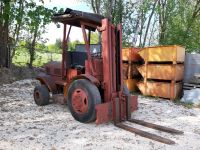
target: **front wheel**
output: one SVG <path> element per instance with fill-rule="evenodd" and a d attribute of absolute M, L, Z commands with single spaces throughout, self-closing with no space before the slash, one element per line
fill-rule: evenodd
<path fill-rule="evenodd" d="M 86 123 L 94 121 L 96 118 L 95 106 L 101 103 L 101 97 L 98 89 L 94 84 L 89 81 L 85 79 L 77 79 L 79 80 L 75 80 L 70 86 L 68 92 L 68 106 L 73 117 L 78 121 L 84 123 Z"/>

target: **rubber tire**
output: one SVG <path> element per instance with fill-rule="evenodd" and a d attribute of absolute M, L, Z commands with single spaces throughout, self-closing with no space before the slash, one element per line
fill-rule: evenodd
<path fill-rule="evenodd" d="M 39 85 L 41 86 L 36 86 L 34 90 L 34 98 L 35 102 L 38 106 L 42 106 L 50 104 L 49 103 L 50 96 L 48 88 L 44 85 Z M 39 98 L 36 98 L 36 92 L 40 93 L 39 94 Z"/>
<path fill-rule="evenodd" d="M 74 81 L 73 81 L 68 90 L 68 106 L 71 113 L 75 120 L 76 120 L 83 123 L 87 123 L 95 121 L 96 117 L 96 113 L 95 108 L 96 105 L 101 103 L 101 97 L 100 93 L 98 89 L 94 84 L 89 81 L 85 79 L 79 79 Z M 73 108 L 72 105 L 72 94 L 76 89 L 80 89 L 84 90 L 88 97 L 88 111 L 86 113 L 82 114 L 77 113 Z"/>

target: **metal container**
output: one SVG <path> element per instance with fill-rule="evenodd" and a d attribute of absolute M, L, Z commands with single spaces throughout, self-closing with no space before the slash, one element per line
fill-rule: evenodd
<path fill-rule="evenodd" d="M 137 69 L 139 65 L 137 64 L 132 64 L 131 67 L 131 73 L 133 78 L 135 78 L 141 75 L 140 74 L 140 73 L 138 69 Z"/>
<path fill-rule="evenodd" d="M 123 68 L 123 79 L 129 79 L 134 78 L 140 76 L 140 74 L 137 68 L 139 65 L 137 64 L 130 64 L 124 63 L 122 64 Z"/>
<path fill-rule="evenodd" d="M 128 79 L 128 71 L 129 65 L 127 63 L 123 63 L 122 65 L 123 69 L 123 78 L 124 80 Z"/>
<path fill-rule="evenodd" d="M 188 54 L 187 52 L 185 60 L 185 67 L 184 78 L 184 82 L 189 83 L 197 83 L 198 80 L 196 80 L 195 75 L 200 74 L 200 54 Z M 199 81 L 198 83 L 200 83 Z"/>
<path fill-rule="evenodd" d="M 128 88 L 128 89 L 130 92 L 134 92 L 138 90 L 138 89 L 137 85 L 138 81 L 137 79 L 126 79 L 128 80 L 124 80 L 124 82 Z"/>
<path fill-rule="evenodd" d="M 151 47 L 147 47 L 143 49 L 142 49 L 138 52 L 140 55 L 145 61 L 146 62 L 175 62 L 173 63 L 180 62 L 184 62 L 185 56 L 185 48 L 175 45 L 171 45 L 173 46 L 161 46 Z"/>
<path fill-rule="evenodd" d="M 184 65 L 182 64 L 175 64 L 177 65 L 169 64 L 148 64 L 138 67 L 138 69 L 140 73 L 144 78 L 151 79 L 168 80 L 172 80 L 179 81 L 183 79 L 184 69 Z"/>
<path fill-rule="evenodd" d="M 138 62 L 143 61 L 143 60 L 139 54 L 137 53 L 139 49 L 137 48 L 125 48 L 127 49 L 122 49 L 122 59 L 123 61 L 127 61 Z"/>
<path fill-rule="evenodd" d="M 181 82 L 177 83 L 171 82 L 172 83 L 165 82 L 161 82 L 147 81 L 146 83 L 142 82 L 140 82 L 137 84 L 139 89 L 143 95 L 145 95 L 157 97 L 165 98 L 173 100 L 180 97 L 182 93 L 182 84 Z"/>

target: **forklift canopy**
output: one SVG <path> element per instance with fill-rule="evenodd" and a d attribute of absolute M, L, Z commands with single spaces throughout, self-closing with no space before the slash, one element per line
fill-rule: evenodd
<path fill-rule="evenodd" d="M 54 14 L 54 16 L 52 18 L 53 21 L 56 22 L 60 22 L 64 24 L 73 25 L 71 26 L 81 27 L 81 24 L 85 24 L 87 29 L 95 31 L 97 26 L 101 26 L 101 20 L 105 18 L 106 17 L 97 14 L 85 12 L 74 10 L 67 8 L 64 13 L 60 14 Z"/>

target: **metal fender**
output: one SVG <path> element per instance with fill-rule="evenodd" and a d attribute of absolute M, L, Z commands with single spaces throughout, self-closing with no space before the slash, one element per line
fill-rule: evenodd
<path fill-rule="evenodd" d="M 86 79 L 90 81 L 96 85 L 97 86 L 101 85 L 100 84 L 99 80 L 93 76 L 89 74 L 83 74 L 79 75 L 71 79 L 70 83 L 74 81 L 74 80 L 81 79 Z"/>
<path fill-rule="evenodd" d="M 100 83 L 98 79 L 91 75 L 87 74 L 83 74 L 76 76 L 70 80 L 68 84 L 67 84 L 65 88 L 64 86 L 64 97 L 66 100 L 67 96 L 68 89 L 72 82 L 79 79 L 87 79 L 88 80 L 97 86 L 97 87 L 100 86 Z"/>
<path fill-rule="evenodd" d="M 49 91 L 53 93 L 54 94 L 58 93 L 57 92 L 57 88 L 55 83 L 51 76 L 50 76 L 46 74 L 42 73 L 43 74 L 40 74 L 35 78 L 41 82 L 39 83 L 46 85 L 48 87 Z"/>

